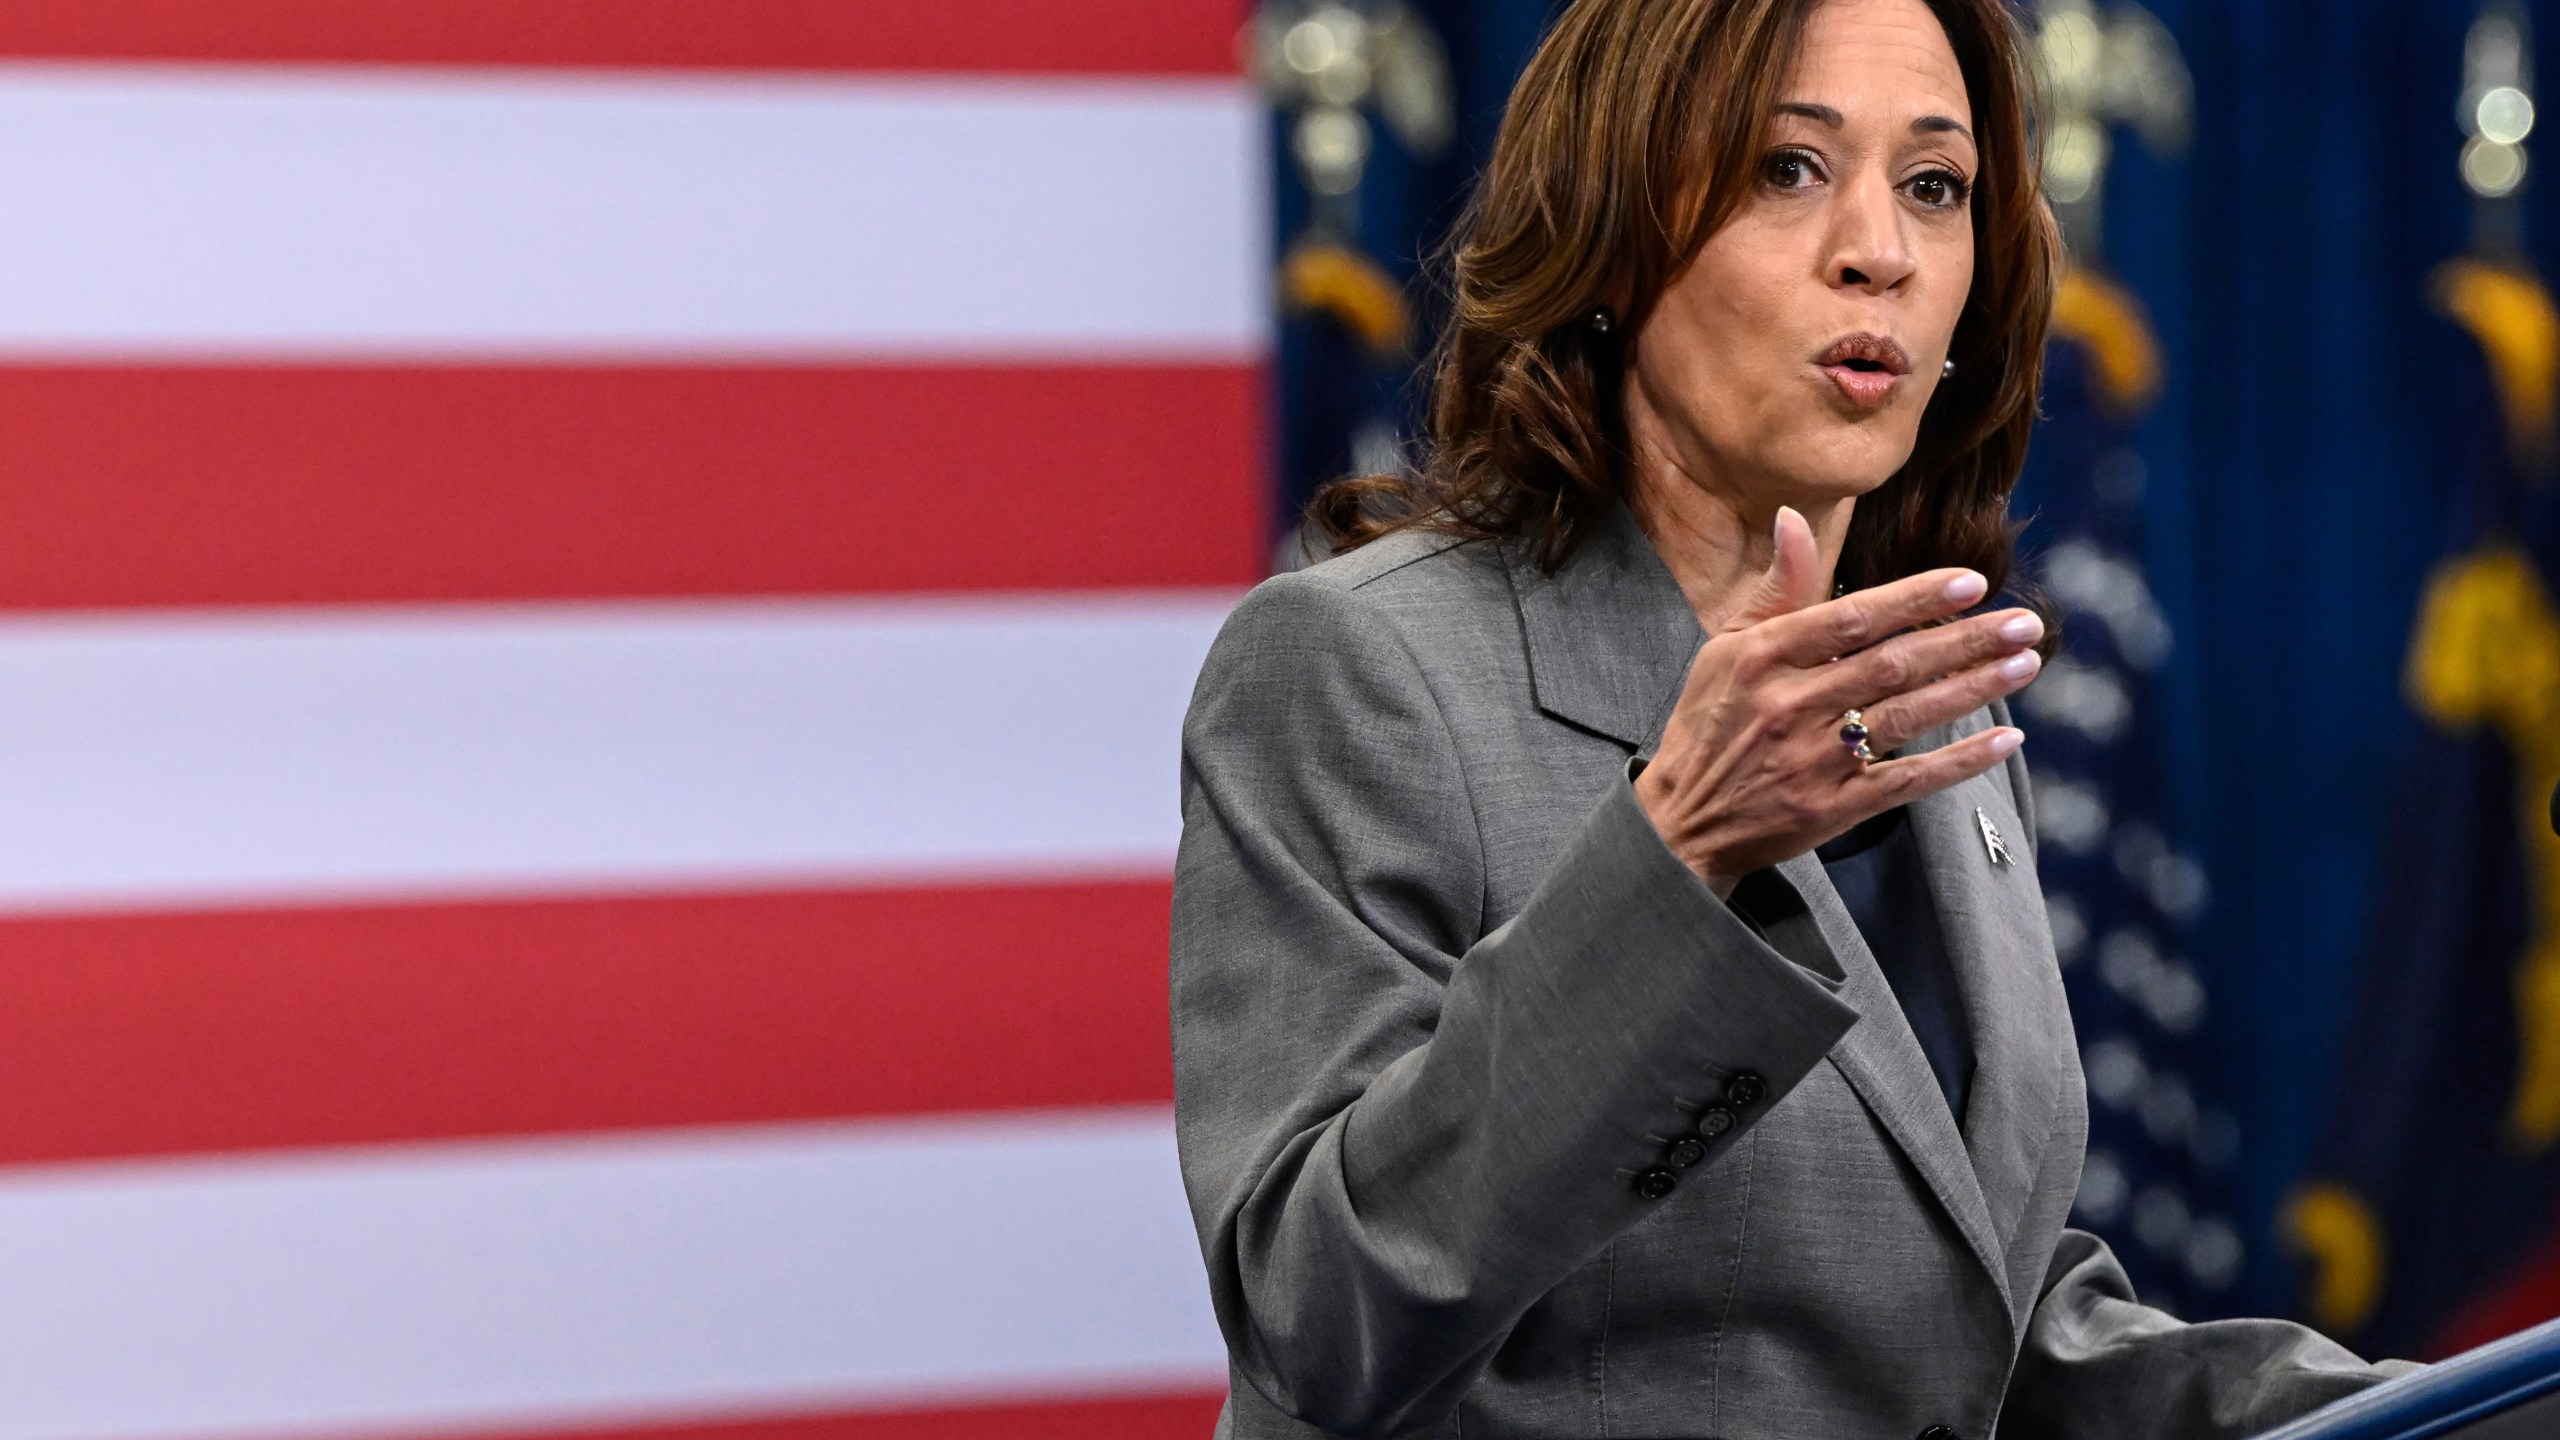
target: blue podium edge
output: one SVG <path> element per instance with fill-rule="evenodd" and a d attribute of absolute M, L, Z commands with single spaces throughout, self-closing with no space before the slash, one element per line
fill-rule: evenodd
<path fill-rule="evenodd" d="M 2420 1371 L 2388 1381 L 2259 1436 L 2257 1440 L 2427 1440 L 2560 1389 L 2560 1320 L 2554 1320 L 2472 1350 Z"/>

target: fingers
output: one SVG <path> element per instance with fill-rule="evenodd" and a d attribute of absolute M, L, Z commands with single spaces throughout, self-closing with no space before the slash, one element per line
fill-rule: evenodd
<path fill-rule="evenodd" d="M 2043 621 L 2030 610 L 2012 609 L 1902 634 L 1842 660 L 1809 671 L 1805 703 L 1816 709 L 1876 708 L 1889 699 L 1948 675 L 2024 652 L 2044 635 Z"/>
<path fill-rule="evenodd" d="M 1870 748 L 1880 752 L 1897 748 L 1919 735 L 1976 711 L 1992 701 L 2013 693 L 2031 682 L 2042 665 L 2034 650 L 2023 650 L 2013 655 L 1976 666 L 1864 708 L 1862 718 L 1870 729 Z"/>
<path fill-rule="evenodd" d="M 1730 623 L 1730 628 L 1743 628 L 1799 611 L 1823 599 L 1818 549 L 1808 523 L 1794 508 L 1782 506 L 1778 511 L 1773 530 L 1772 562 L 1749 600 Z"/>
<path fill-rule="evenodd" d="M 1764 625 L 1780 660 L 1799 666 L 1819 665 L 1859 651 L 1895 633 L 1959 614 L 1982 598 L 1988 586 L 1980 573 L 1963 569 L 1940 569 L 1769 618 Z"/>
<path fill-rule="evenodd" d="M 2006 726 L 1993 728 L 1924 754 L 1877 762 L 1852 779 L 1847 787 L 1851 800 L 1871 815 L 1959 784 L 2001 764 L 2024 741 L 2022 731 Z"/>

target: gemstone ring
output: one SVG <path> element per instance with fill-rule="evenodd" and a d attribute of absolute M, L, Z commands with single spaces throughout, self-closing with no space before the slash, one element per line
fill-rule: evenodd
<path fill-rule="evenodd" d="M 1849 748 L 1862 767 L 1873 763 L 1877 758 L 1870 746 L 1871 733 L 1864 721 L 1860 710 L 1853 708 L 1845 711 L 1839 735 L 1841 742 Z"/>

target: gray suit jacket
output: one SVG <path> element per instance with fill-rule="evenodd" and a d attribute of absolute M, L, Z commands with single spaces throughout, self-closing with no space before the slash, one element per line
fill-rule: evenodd
<path fill-rule="evenodd" d="M 1960 1130 L 1875 961 L 1812 856 L 1776 867 L 1788 913 L 1753 929 L 1668 852 L 1633 799 L 1628 766 L 1656 737 L 1703 635 L 1652 546 L 1622 510 L 1566 567 L 1547 577 L 1495 544 L 1408 533 L 1259 587 L 1230 619 L 1205 666 L 1184 732 L 1184 833 L 1174 896 L 1173 1014 L 1182 1164 L 1233 1369 L 1221 1435 L 1907 1440 L 1939 1425 L 1962 1437 L 2240 1437 L 2374 1382 L 2382 1373 L 2308 1331 L 2276 1321 L 2183 1325 L 2136 1302 L 2103 1243 L 2067 1228 L 2087 1131 L 2084 1087 L 2032 859 L 2033 813 L 2019 760 L 1911 808 L 1977 1054 L 1971 1098 Z M 1660 1199 L 1635 1184 L 1712 1104 L 1738 1118 Z M 2013 863 L 1988 859 L 1976 809 L 2007 837 Z M 1914 748 L 1994 723 L 1985 711 Z"/>

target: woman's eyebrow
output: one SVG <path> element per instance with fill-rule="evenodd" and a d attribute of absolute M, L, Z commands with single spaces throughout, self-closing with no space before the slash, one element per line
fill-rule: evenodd
<path fill-rule="evenodd" d="M 1803 117 L 1835 129 L 1845 126 L 1845 118 L 1840 110 L 1826 105 L 1808 102 L 1781 102 L 1775 107 L 1778 114 Z M 1931 134 L 1952 133 L 1961 135 L 1970 142 L 1975 140 L 1973 133 L 1965 124 L 1951 117 L 1933 114 L 1920 117 L 1912 122 L 1910 129 L 1914 134 Z"/>

